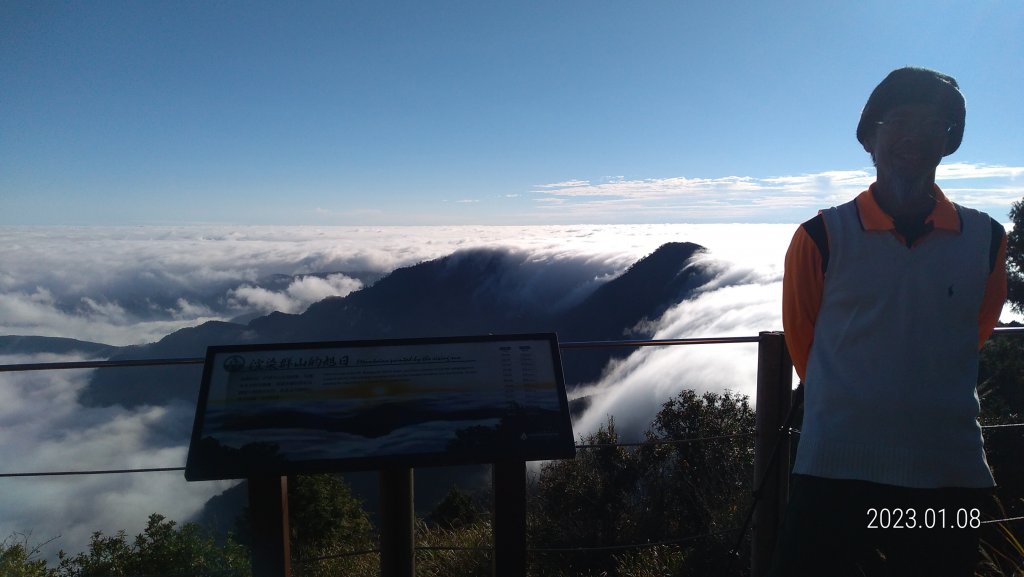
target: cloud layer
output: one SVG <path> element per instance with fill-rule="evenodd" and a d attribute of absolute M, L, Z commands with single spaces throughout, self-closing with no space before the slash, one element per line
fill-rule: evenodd
<path fill-rule="evenodd" d="M 180 443 L 171 446 L 153 442 L 154 433 L 173 423 L 190 422 L 195 408 L 184 404 L 128 410 L 118 407 L 82 407 L 76 396 L 87 383 L 89 370 L 0 374 L 0 459 L 5 473 L 172 467 L 183 465 L 188 447 Z M 92 531 L 101 530 L 109 535 L 123 528 L 134 534 L 142 530 L 149 514 L 157 511 L 173 519 L 186 519 L 197 512 L 208 499 L 231 485 L 227 482 L 186 484 L 180 471 L 137 474 L 0 478 L 0 534 L 25 533 L 41 543 L 53 539 L 44 552 L 52 558 L 60 547 L 73 554 L 87 547 Z M 74 356 L 34 355 L 0 356 L 0 364 L 80 360 Z"/>
<path fill-rule="evenodd" d="M 533 259 L 552 260 L 575 258 L 593 259 L 595 268 L 616 272 L 670 240 L 689 240 L 710 246 L 730 244 L 735 233 L 716 226 L 668 225 L 631 226 L 507 227 L 253 227 L 13 228 L 0 228 L 0 246 L 6 247 L 0 279 L 0 334 L 61 336 L 118 345 L 152 342 L 178 329 L 211 320 L 221 320 L 273 311 L 301 312 L 310 304 L 331 295 L 343 296 L 391 270 L 473 247 L 510 246 L 528 251 Z M 756 231 L 765 225 L 745 225 Z"/>

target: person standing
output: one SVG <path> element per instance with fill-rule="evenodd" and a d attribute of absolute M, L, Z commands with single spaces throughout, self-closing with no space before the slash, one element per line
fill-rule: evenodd
<path fill-rule="evenodd" d="M 804 387 L 804 414 L 791 483 L 790 500 L 769 574 L 775 577 L 866 575 L 972 576 L 978 561 L 978 527 L 995 484 L 984 454 L 976 389 L 980 347 L 991 334 L 1006 298 L 1006 233 L 1000 224 L 984 213 L 951 202 L 934 181 L 940 160 L 956 151 L 964 135 L 965 100 L 954 78 L 932 70 L 909 67 L 894 70 L 874 89 L 863 109 L 855 135 L 876 166 L 876 182 L 851 201 L 821 212 L 797 228 L 786 255 L 783 288 L 783 323 L 787 345 Z"/>

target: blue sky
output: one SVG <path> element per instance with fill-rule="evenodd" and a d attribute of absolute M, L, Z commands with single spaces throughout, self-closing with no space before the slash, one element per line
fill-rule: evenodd
<path fill-rule="evenodd" d="M 957 77 L 966 95 L 968 110 L 965 142 L 938 175 L 953 197 L 1004 219 L 1009 203 L 1024 196 L 1024 114 L 1020 103 L 1024 88 L 1024 4 L 1018 1 L 668 2 L 543 1 L 539 2 L 27 2 L 7 0 L 0 10 L 0 225 L 270 224 L 475 224 L 713 222 L 799 222 L 818 209 L 853 195 L 871 181 L 870 161 L 853 136 L 859 113 L 871 89 L 893 68 L 911 64 L 935 68 Z"/>

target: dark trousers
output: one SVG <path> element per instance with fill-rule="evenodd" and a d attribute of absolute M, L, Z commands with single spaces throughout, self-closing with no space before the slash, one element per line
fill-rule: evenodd
<path fill-rule="evenodd" d="M 854 480 L 830 479 L 793 474 L 790 484 L 790 500 L 780 532 L 769 577 L 915 577 L 972 577 L 979 560 L 979 522 L 990 518 L 993 489 L 944 488 L 938 489 L 915 489 Z"/>

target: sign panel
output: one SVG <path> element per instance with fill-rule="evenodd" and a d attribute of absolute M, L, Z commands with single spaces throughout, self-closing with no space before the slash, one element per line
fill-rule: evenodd
<path fill-rule="evenodd" d="M 215 346 L 208 349 L 185 475 L 188 480 L 222 479 L 309 472 L 333 472 L 380 469 L 385 467 L 483 463 L 505 460 L 539 460 L 572 457 L 575 450 L 556 336 L 541 334 L 239 346 Z"/>

